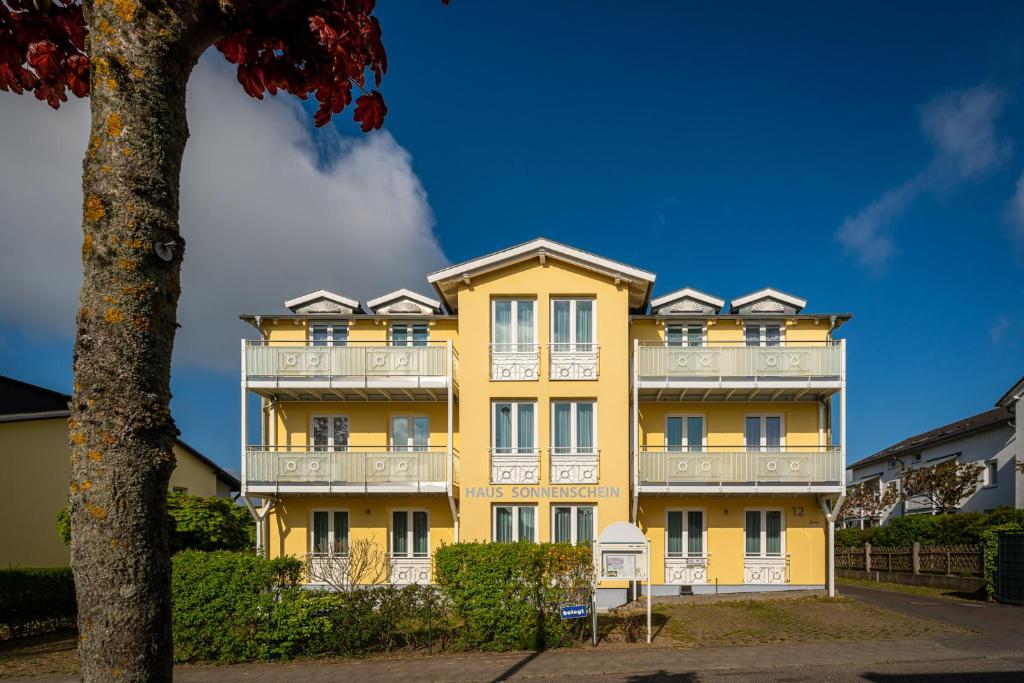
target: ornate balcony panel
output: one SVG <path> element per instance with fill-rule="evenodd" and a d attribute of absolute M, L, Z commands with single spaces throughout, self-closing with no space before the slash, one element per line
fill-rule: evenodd
<path fill-rule="evenodd" d="M 319 451 L 284 447 L 248 447 L 246 451 L 245 481 L 251 487 L 292 487 L 298 490 L 304 487 L 336 488 L 342 490 L 356 486 L 369 490 L 375 487 L 390 486 L 402 487 L 411 490 L 446 488 L 448 480 L 448 453 L 436 448 L 421 451 L 377 449 Z"/>
<path fill-rule="evenodd" d="M 599 368 L 599 347 L 595 344 L 571 344 L 560 343 L 556 344 L 549 344 L 549 380 L 598 380 Z"/>
<path fill-rule="evenodd" d="M 665 557 L 665 583 L 675 585 L 693 585 L 706 584 L 708 580 L 708 567 L 710 560 L 710 556 L 706 555 L 695 556 Z"/>
<path fill-rule="evenodd" d="M 751 379 L 841 379 L 843 374 L 842 349 L 840 344 L 821 342 L 811 343 L 789 342 L 779 346 L 747 346 L 740 344 L 717 344 L 691 347 L 671 346 L 660 343 L 641 344 L 639 348 L 638 375 L 640 380 Z"/>
<path fill-rule="evenodd" d="M 514 453 L 509 449 L 492 449 L 490 454 L 491 466 L 491 484 L 539 484 L 540 459 L 538 450 L 527 450 L 517 449 Z"/>
<path fill-rule="evenodd" d="M 559 449 L 551 449 L 550 456 L 550 483 L 555 484 L 597 484 L 599 475 L 599 456 L 598 451 L 584 452 L 563 452 Z"/>
<path fill-rule="evenodd" d="M 744 561 L 744 582 L 750 584 L 771 585 L 789 583 L 789 555 L 783 556 L 745 556 Z"/>
<path fill-rule="evenodd" d="M 540 345 L 528 344 L 491 344 L 490 349 L 490 356 L 491 364 L 490 379 L 496 381 L 534 381 L 539 379 L 540 373 Z"/>
<path fill-rule="evenodd" d="M 391 556 L 390 561 L 390 579 L 392 584 L 400 585 L 417 584 L 431 584 L 431 557 L 403 557 Z"/>
<path fill-rule="evenodd" d="M 682 488 L 688 485 L 773 485 L 826 484 L 840 487 L 844 479 L 842 450 L 835 448 L 799 447 L 781 447 L 770 450 L 749 449 L 742 447 L 713 446 L 692 450 L 641 450 L 639 472 L 641 485 L 678 485 Z"/>

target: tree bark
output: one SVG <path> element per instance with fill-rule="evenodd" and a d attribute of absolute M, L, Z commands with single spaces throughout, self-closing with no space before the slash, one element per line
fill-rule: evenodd
<path fill-rule="evenodd" d="M 193 3 L 90 0 L 84 5 L 90 29 L 88 48 L 91 65 L 91 133 L 83 167 L 83 275 L 74 354 L 74 385 L 69 434 L 71 449 L 71 562 L 76 582 L 81 668 L 83 680 L 170 681 L 172 673 L 170 565 L 166 534 L 166 495 L 174 460 L 172 448 L 177 432 L 169 410 L 169 381 L 183 249 L 178 223 L 180 166 L 187 136 L 185 100 L 187 79 L 201 52 L 213 40 L 201 34 L 203 23 Z"/>

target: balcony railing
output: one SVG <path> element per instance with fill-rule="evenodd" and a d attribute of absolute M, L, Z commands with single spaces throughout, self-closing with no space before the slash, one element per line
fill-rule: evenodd
<path fill-rule="evenodd" d="M 686 450 L 644 449 L 639 454 L 639 477 L 641 485 L 685 487 L 699 485 L 819 485 L 840 486 L 844 480 L 843 456 L 839 448 L 797 447 L 777 447 L 773 449 L 751 449 L 745 446 L 702 446 L 697 450 Z"/>
<path fill-rule="evenodd" d="M 585 380 L 597 379 L 598 372 L 600 365 L 600 347 L 596 344 L 548 344 L 548 379 Z"/>
<path fill-rule="evenodd" d="M 336 489 L 342 491 L 358 487 L 368 491 L 383 487 L 398 487 L 402 490 L 417 491 L 445 490 L 449 481 L 448 453 L 444 447 L 431 446 L 424 450 L 409 449 L 367 448 L 350 447 L 346 450 L 317 450 L 307 448 L 258 446 L 246 448 L 245 479 L 249 488 L 270 487 L 300 489 L 304 487 Z M 453 462 L 458 456 L 453 453 Z"/>
<path fill-rule="evenodd" d="M 744 560 L 744 583 L 751 584 L 784 584 L 789 583 L 790 567 L 790 555 L 745 555 Z"/>
<path fill-rule="evenodd" d="M 534 381 L 539 379 L 540 371 L 540 344 L 502 343 L 489 345 L 491 366 L 490 376 L 491 380 L 500 381 Z"/>
<path fill-rule="evenodd" d="M 306 554 L 306 579 L 309 583 L 337 588 L 347 588 L 354 585 L 367 585 L 378 584 L 386 580 L 396 585 L 426 584 L 431 582 L 431 558 L 427 555 L 388 555 L 382 559 L 386 566 L 374 566 L 375 562 L 360 558 L 354 558 L 344 552 L 319 552 Z"/>
<path fill-rule="evenodd" d="M 827 342 L 785 342 L 778 346 L 747 346 L 743 343 L 714 343 L 702 346 L 671 346 L 661 342 L 640 343 L 638 350 L 638 376 L 640 380 L 662 381 L 705 379 L 844 379 L 843 348 L 839 341 Z"/>
<path fill-rule="evenodd" d="M 592 484 L 598 482 L 599 474 L 599 451 L 596 449 L 555 447 L 550 449 L 550 483 L 555 484 Z"/>
<path fill-rule="evenodd" d="M 447 342 L 429 342 L 421 346 L 395 345 L 379 342 L 351 342 L 339 346 L 316 345 L 299 342 L 274 342 L 257 340 L 245 342 L 245 374 L 250 379 L 293 379 L 297 380 L 346 379 L 363 381 L 396 378 L 407 379 L 424 377 L 447 378 L 449 357 Z"/>
<path fill-rule="evenodd" d="M 539 484 L 540 460 L 539 450 L 535 448 L 490 448 L 491 484 Z"/>
<path fill-rule="evenodd" d="M 666 554 L 665 561 L 665 584 L 689 585 L 708 584 L 708 567 L 710 563 L 710 555 L 704 554 Z"/>

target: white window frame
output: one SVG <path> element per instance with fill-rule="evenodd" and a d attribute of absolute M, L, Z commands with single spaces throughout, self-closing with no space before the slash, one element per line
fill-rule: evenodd
<path fill-rule="evenodd" d="M 581 343 L 576 338 L 577 333 L 576 321 L 577 301 L 588 301 L 592 303 L 591 338 L 591 342 L 581 342 L 587 344 L 595 350 L 598 345 L 597 332 L 598 328 L 597 319 L 597 298 L 584 296 L 558 296 L 550 298 L 549 309 L 549 340 L 552 345 L 558 344 L 568 346 L 568 351 L 577 351 L 577 344 Z M 555 318 L 554 309 L 556 302 L 567 301 L 570 303 L 569 319 L 570 317 L 569 342 L 555 342 L 554 337 L 554 330 Z"/>
<path fill-rule="evenodd" d="M 672 447 L 668 442 L 668 426 L 670 418 L 681 418 L 685 426 L 688 417 L 699 417 L 702 421 L 702 435 L 701 450 L 707 450 L 708 428 L 708 422 L 706 414 L 693 412 L 686 413 L 669 413 L 665 415 L 664 432 L 665 451 L 669 451 Z M 682 452 L 687 452 L 692 444 L 685 443 L 680 447 Z M 683 439 L 688 442 L 688 433 L 684 428 L 683 433 Z"/>
<path fill-rule="evenodd" d="M 667 322 L 665 325 L 665 343 L 676 348 L 698 348 L 707 346 L 707 324 L 703 321 L 681 321 L 679 322 Z M 694 346 L 690 345 L 688 336 L 689 328 L 699 326 L 701 329 L 701 340 L 699 344 Z M 676 345 L 669 342 L 669 335 L 670 329 L 678 327 L 682 329 L 681 339 L 680 344 Z"/>
<path fill-rule="evenodd" d="M 519 415 L 518 404 L 532 404 L 534 445 L 529 452 L 539 452 L 538 426 L 538 402 L 534 399 L 527 400 L 519 399 L 492 399 L 490 413 L 491 425 L 490 446 L 492 452 L 497 452 L 496 439 L 496 416 L 497 406 L 501 404 L 510 404 L 511 414 L 510 455 L 521 454 L 518 438 L 519 432 L 518 426 Z"/>
<path fill-rule="evenodd" d="M 308 553 L 311 555 L 316 553 L 315 546 L 315 513 L 320 512 L 328 513 L 328 536 L 333 539 L 334 535 L 334 513 L 339 512 L 345 512 L 348 516 L 348 535 L 346 539 L 346 547 L 351 549 L 351 538 L 352 516 L 350 509 L 343 507 L 315 507 L 310 509 L 309 516 L 309 526 Z M 332 550 L 325 554 L 340 556 L 347 556 L 348 553 L 337 554 Z"/>
<path fill-rule="evenodd" d="M 424 508 L 412 507 L 388 508 L 388 555 L 397 558 L 414 558 L 431 557 L 431 530 L 430 511 Z M 414 548 L 414 515 L 417 511 L 427 514 L 427 551 L 426 555 L 415 553 Z M 394 549 L 394 513 L 405 513 L 407 517 L 406 544 L 408 551 L 404 554 L 395 554 Z"/>
<path fill-rule="evenodd" d="M 511 504 L 502 503 L 491 505 L 491 542 L 497 542 L 497 516 L 496 511 L 500 508 L 509 508 L 512 512 L 512 540 L 508 542 L 519 542 L 524 539 L 520 538 L 519 521 L 519 508 L 531 508 L 534 512 L 534 539 L 529 539 L 529 542 L 537 543 L 539 514 L 539 506 L 536 504 Z"/>
<path fill-rule="evenodd" d="M 413 441 L 414 437 L 413 422 L 413 418 L 423 418 L 427 420 L 427 443 L 419 450 L 426 451 L 430 450 L 430 437 L 431 433 L 430 416 L 425 413 L 411 413 L 401 412 L 388 414 L 387 419 L 388 443 L 389 450 L 398 451 L 402 450 L 412 452 L 416 451 L 415 445 Z M 407 443 L 403 445 L 394 443 L 393 422 L 395 418 L 403 418 L 407 420 L 409 425 Z"/>
<path fill-rule="evenodd" d="M 328 443 L 324 448 L 324 452 L 330 452 L 347 451 L 350 445 L 351 439 L 351 417 L 346 413 L 316 413 L 309 416 L 307 447 L 308 451 L 314 451 L 317 447 L 314 443 L 314 420 L 317 418 L 328 418 Z M 344 418 L 348 425 L 348 442 L 339 448 L 334 442 L 334 435 L 333 422 L 334 418 Z"/>
<path fill-rule="evenodd" d="M 780 507 L 744 507 L 742 546 L 744 558 L 768 558 L 785 557 L 787 552 L 786 547 L 787 523 L 785 509 Z M 760 512 L 760 526 L 759 553 L 755 555 L 746 553 L 746 517 L 748 512 Z M 779 511 L 781 520 L 780 531 L 780 553 L 771 555 L 767 554 L 767 512 Z"/>
<path fill-rule="evenodd" d="M 348 321 L 320 320 L 311 320 L 307 326 L 307 342 L 311 347 L 315 344 L 330 347 L 338 346 L 343 347 L 348 345 L 350 328 Z M 321 344 L 313 339 L 313 331 L 315 327 L 327 327 L 327 339 Z M 342 343 L 336 343 L 334 339 L 334 333 L 337 327 L 345 329 L 345 341 Z"/>
<path fill-rule="evenodd" d="M 707 536 L 707 513 L 705 508 L 699 507 L 671 507 L 665 509 L 665 521 L 664 550 L 666 558 L 683 558 L 702 557 L 708 555 Z M 683 533 L 682 544 L 683 550 L 681 554 L 670 554 L 668 550 L 669 546 L 669 528 L 668 519 L 671 512 L 682 512 L 683 526 Z M 689 532 L 689 512 L 700 512 L 702 516 L 702 528 L 701 533 L 703 552 L 699 555 L 691 555 L 688 548 Z"/>
<path fill-rule="evenodd" d="M 984 481 L 983 488 L 994 488 L 998 486 L 998 478 L 999 462 L 997 458 L 985 460 L 983 474 Z"/>
<path fill-rule="evenodd" d="M 754 450 L 760 452 L 770 452 L 766 443 L 766 418 L 772 417 L 776 417 L 780 419 L 780 442 L 779 447 L 780 451 L 784 451 L 786 446 L 786 422 L 784 413 L 762 412 L 744 413 L 743 432 L 744 446 L 746 450 Z M 760 418 L 760 443 L 755 446 L 746 443 L 746 418 L 755 417 Z"/>
<path fill-rule="evenodd" d="M 551 533 L 550 538 L 552 543 L 561 542 L 556 540 L 556 517 L 555 513 L 557 509 L 562 508 L 570 509 L 571 518 L 570 545 L 579 545 L 578 532 L 578 521 L 577 510 L 580 508 L 591 508 L 593 515 L 592 514 L 593 525 L 592 532 L 595 540 L 597 539 L 599 527 L 598 522 L 598 506 L 595 504 L 584 504 L 572 503 L 568 504 L 556 503 L 551 503 L 550 510 Z"/>
<path fill-rule="evenodd" d="M 519 348 L 518 335 L 518 306 L 520 302 L 529 302 L 533 304 L 533 328 L 532 332 L 533 342 L 527 345 L 535 348 L 538 343 L 538 299 L 527 297 L 496 297 L 491 300 L 490 340 L 492 344 L 497 345 L 495 332 L 496 324 L 496 303 L 501 302 L 511 302 L 510 336 L 512 340 L 506 345 L 511 348 L 496 350 L 500 353 L 523 352 L 532 352 L 533 348 L 523 350 Z"/>
<path fill-rule="evenodd" d="M 599 423 L 598 410 L 598 403 L 596 399 L 552 399 L 549 405 L 549 417 L 551 428 L 550 440 L 551 452 L 555 453 L 555 404 L 570 404 L 570 451 L 558 455 L 571 455 L 578 454 L 591 455 L 597 453 L 599 449 L 598 442 Z M 578 425 L 577 417 L 578 405 L 584 403 L 591 404 L 593 408 L 593 423 L 592 446 L 590 451 L 580 451 L 577 429 Z"/>
<path fill-rule="evenodd" d="M 424 340 L 424 344 L 429 346 L 430 338 L 430 322 L 422 321 L 393 320 L 388 322 L 388 341 L 391 346 L 414 347 L 413 330 L 415 326 L 420 326 L 426 328 L 426 340 Z M 405 342 L 396 343 L 394 339 L 394 330 L 396 325 L 404 325 L 407 327 L 408 335 Z"/>
<path fill-rule="evenodd" d="M 757 347 L 749 347 L 752 348 L 774 348 L 772 347 L 767 347 L 767 341 L 766 326 L 779 326 L 779 346 L 785 346 L 786 342 L 786 325 L 785 320 L 745 320 L 744 323 L 743 337 L 744 345 L 746 345 L 747 335 L 747 327 L 759 326 L 759 343 Z"/>

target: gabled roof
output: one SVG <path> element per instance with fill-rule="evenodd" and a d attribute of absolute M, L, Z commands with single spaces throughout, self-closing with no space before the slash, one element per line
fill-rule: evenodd
<path fill-rule="evenodd" d="M 359 302 L 357 301 L 329 291 L 321 289 L 292 299 L 284 302 L 285 308 L 294 309 L 305 304 L 310 303 L 319 299 L 326 299 L 356 311 L 359 307 Z"/>
<path fill-rule="evenodd" d="M 241 491 L 241 483 L 239 479 L 213 461 L 202 453 L 185 442 L 178 438 L 176 444 L 196 458 L 208 466 L 212 468 L 218 481 L 227 485 L 231 491 Z"/>
<path fill-rule="evenodd" d="M 537 258 L 543 260 L 549 257 L 603 274 L 614 279 L 628 283 L 630 288 L 630 308 L 636 310 L 646 306 L 656 276 L 652 273 L 544 238 L 539 238 L 480 257 L 444 268 L 428 275 L 427 281 L 433 285 L 452 311 L 457 308 L 457 298 L 455 294 L 461 284 L 467 283 L 475 276 L 517 263 Z"/>
<path fill-rule="evenodd" d="M 947 441 L 996 427 L 1009 422 L 1010 412 L 1006 407 L 998 407 L 982 413 L 915 435 L 853 463 L 847 467 L 852 468 L 886 460 L 891 457 L 920 452 L 924 449 Z"/>
<path fill-rule="evenodd" d="M 721 308 L 724 304 L 724 300 L 711 295 L 689 287 L 688 287 L 668 293 L 651 300 L 651 307 L 656 308 L 684 298 L 690 298 L 699 301 L 715 308 L 716 310 Z"/>
<path fill-rule="evenodd" d="M 404 288 L 389 293 L 366 302 L 366 306 L 374 312 L 388 304 L 406 299 L 419 303 L 435 311 L 440 311 L 441 302 Z"/>
<path fill-rule="evenodd" d="M 68 405 L 71 399 L 69 395 L 0 375 L 0 416 L 29 415 L 43 417 L 52 412 L 57 416 L 68 413 Z"/>
<path fill-rule="evenodd" d="M 1023 377 L 1014 385 L 997 401 L 995 405 L 1008 408 L 1024 394 L 1024 377 Z"/>
<path fill-rule="evenodd" d="M 755 302 L 761 299 L 768 298 L 788 304 L 796 308 L 798 312 L 806 306 L 807 301 L 795 296 L 770 287 L 766 287 L 734 299 L 730 302 L 730 311 L 734 313 L 741 307 L 749 303 Z"/>

